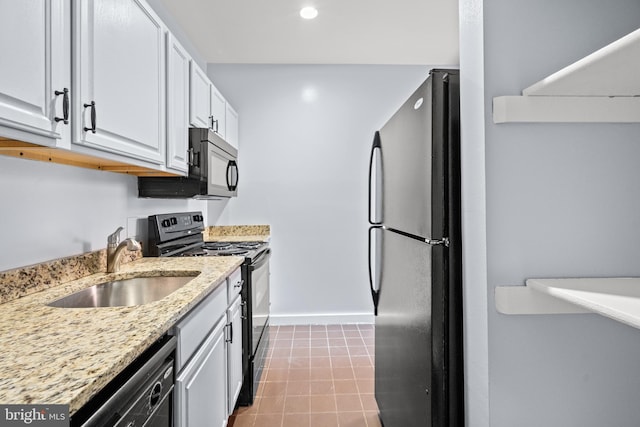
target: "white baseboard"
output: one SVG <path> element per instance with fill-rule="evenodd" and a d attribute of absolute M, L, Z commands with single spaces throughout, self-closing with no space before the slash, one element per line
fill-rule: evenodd
<path fill-rule="evenodd" d="M 271 313 L 270 318 L 270 325 L 309 325 L 348 324 L 360 323 L 363 324 L 374 324 L 374 315 L 371 313 L 358 313 L 328 314 L 288 314 L 280 315 Z"/>

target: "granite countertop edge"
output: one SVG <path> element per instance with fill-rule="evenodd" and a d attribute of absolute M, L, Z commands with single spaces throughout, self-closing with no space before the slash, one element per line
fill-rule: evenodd
<path fill-rule="evenodd" d="M 154 342 L 165 334 L 185 314 L 219 286 L 225 283 L 225 279 L 243 263 L 243 257 L 143 258 L 123 265 L 118 273 L 98 273 L 65 283 L 0 305 L 0 375 L 0 404 L 69 404 L 70 415 L 76 412 Z M 179 275 L 194 276 L 189 283 L 161 300 L 140 306 L 127 307 L 71 309 L 50 307 L 45 304 L 61 297 L 101 282 L 134 277 L 152 275 L 160 276 Z"/>

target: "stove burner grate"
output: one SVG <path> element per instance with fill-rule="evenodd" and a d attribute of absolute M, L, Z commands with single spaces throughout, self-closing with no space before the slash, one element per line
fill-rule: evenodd
<path fill-rule="evenodd" d="M 202 246 L 203 249 L 214 250 L 227 250 L 232 248 L 232 244 L 228 242 L 205 242 Z"/>
<path fill-rule="evenodd" d="M 235 244 L 236 247 L 246 249 L 255 249 L 262 245 L 264 243 L 260 242 L 239 242 Z"/>

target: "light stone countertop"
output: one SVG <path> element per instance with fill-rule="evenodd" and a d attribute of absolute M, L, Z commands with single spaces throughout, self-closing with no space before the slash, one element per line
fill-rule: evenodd
<path fill-rule="evenodd" d="M 233 226 L 207 226 L 203 232 L 203 241 L 240 242 L 255 241 L 266 242 L 270 241 L 270 225 L 237 225 Z"/>
<path fill-rule="evenodd" d="M 150 345 L 164 334 L 185 314 L 213 290 L 225 282 L 225 278 L 241 265 L 243 257 L 144 258 L 122 265 L 120 271 L 114 274 L 98 273 L 13 300 L 0 305 L 0 402 L 4 404 L 69 404 L 71 415 L 78 410 Z M 95 284 L 110 280 L 134 277 L 143 273 L 147 275 L 194 275 L 193 280 L 165 298 L 149 304 L 131 307 L 69 309 L 48 307 L 46 303 Z"/>

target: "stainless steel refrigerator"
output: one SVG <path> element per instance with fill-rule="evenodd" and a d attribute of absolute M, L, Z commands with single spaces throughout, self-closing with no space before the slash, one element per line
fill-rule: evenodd
<path fill-rule="evenodd" d="M 375 312 L 375 394 L 383 427 L 458 427 L 464 425 L 463 376 L 460 175 L 459 86 L 459 70 L 431 70 L 429 77 L 375 135 L 370 158 L 369 189 L 369 270 L 371 291 Z"/>

